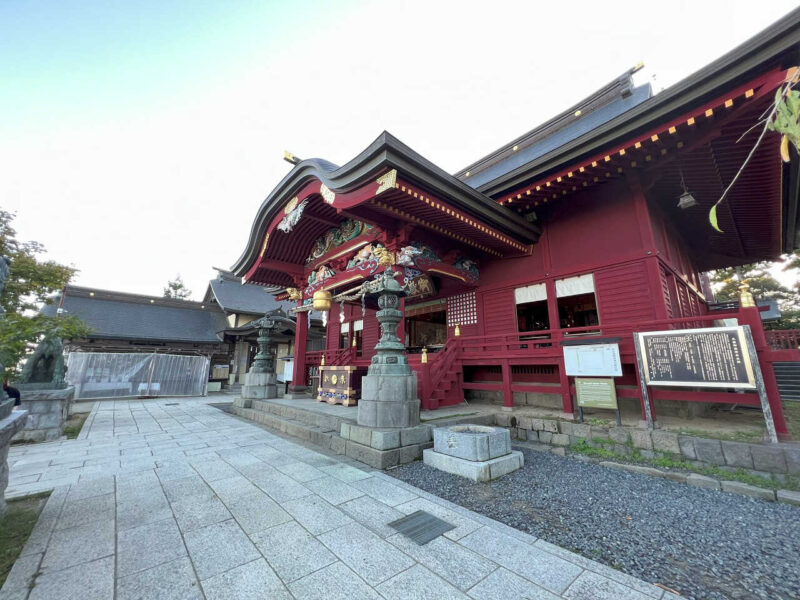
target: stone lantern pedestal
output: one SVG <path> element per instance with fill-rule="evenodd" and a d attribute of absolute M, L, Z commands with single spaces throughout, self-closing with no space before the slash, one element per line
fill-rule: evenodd
<path fill-rule="evenodd" d="M 399 299 L 407 294 L 396 280 L 396 275 L 391 268 L 387 269 L 368 285 L 368 294 L 377 295 L 379 309 L 376 314 L 381 330 L 381 339 L 375 347 L 377 354 L 373 357 L 367 374 L 361 379 L 361 398 L 358 405 L 357 425 L 342 423 L 339 435 L 346 440 L 344 454 L 377 468 L 384 468 L 413 461 L 420 458 L 422 450 L 431 445 L 431 427 L 419 423 L 420 402 L 417 393 L 417 378 L 408 364 L 404 345 L 396 335 L 397 327 L 403 316 Z"/>
<path fill-rule="evenodd" d="M 257 322 L 259 351 L 254 360 L 253 364 L 245 377 L 245 383 L 242 388 L 241 396 L 243 408 L 250 408 L 253 399 L 277 398 L 277 376 L 274 368 L 275 360 L 271 352 L 271 334 L 277 323 L 266 315 Z"/>

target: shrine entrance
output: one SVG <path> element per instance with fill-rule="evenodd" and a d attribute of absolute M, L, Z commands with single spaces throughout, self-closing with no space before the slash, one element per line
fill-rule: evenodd
<path fill-rule="evenodd" d="M 407 306 L 405 320 L 405 343 L 408 353 L 413 354 L 421 353 L 423 348 L 427 348 L 428 352 L 435 352 L 442 348 L 447 341 L 447 320 L 446 301 L 442 299 Z"/>

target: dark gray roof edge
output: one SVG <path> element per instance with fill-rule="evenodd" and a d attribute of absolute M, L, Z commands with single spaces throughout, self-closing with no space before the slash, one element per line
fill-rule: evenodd
<path fill-rule="evenodd" d="M 191 300 L 185 300 L 117 291 L 89 287 L 68 285 L 55 295 L 60 296 L 63 292 L 66 296 L 92 298 L 94 300 L 99 300 L 134 303 L 176 308 L 203 310 L 207 312 L 213 310 L 217 307 L 210 307 L 203 308 L 205 303 Z M 90 296 L 93 292 L 94 296 Z M 149 300 L 153 300 L 152 304 Z"/>
<path fill-rule="evenodd" d="M 527 222 L 524 218 L 470 187 L 417 153 L 385 130 L 362 152 L 343 166 L 337 168 L 329 162 L 318 159 L 303 160 L 291 170 L 261 204 L 253 223 L 246 249 L 230 270 L 240 278 L 256 260 L 259 243 L 272 219 L 282 210 L 287 200 L 311 180 L 317 179 L 334 192 L 341 193 L 355 188 L 385 169 L 397 169 L 400 175 L 430 188 L 435 192 L 443 193 L 447 200 L 455 201 L 458 206 L 478 218 L 485 219 L 490 218 L 494 224 L 508 234 L 530 243 L 536 241 L 540 232 L 539 227 Z"/>
<path fill-rule="evenodd" d="M 81 339 L 99 339 L 116 340 L 140 342 L 175 342 L 197 344 L 219 344 L 224 341 L 219 335 L 218 331 L 215 338 L 205 338 L 201 339 L 193 338 L 161 337 L 146 337 L 124 336 L 116 334 L 107 334 L 90 332 L 90 334 Z"/>
<path fill-rule="evenodd" d="M 479 187 L 478 190 L 490 196 L 495 196 L 515 188 L 536 177 L 597 152 L 604 147 L 641 132 L 656 122 L 673 118 L 686 110 L 688 106 L 712 99 L 736 82 L 756 74 L 757 70 L 767 64 L 789 59 L 796 62 L 800 53 L 800 8 L 798 8 L 721 57 L 658 94 L 603 125 L 577 138 L 540 158 Z"/>
<path fill-rule="evenodd" d="M 624 89 L 633 87 L 632 75 L 641 69 L 641 65 L 636 65 L 563 112 L 538 125 L 510 142 L 506 143 L 496 150 L 481 158 L 455 173 L 456 178 L 463 179 L 467 172 L 474 174 L 482 171 L 496 162 L 514 146 L 526 146 L 538 136 L 559 130 L 564 126 L 574 122 L 576 111 L 580 110 L 585 113 L 586 109 L 602 98 L 607 97 L 609 101 L 598 105 L 594 109 L 603 107 L 610 102 L 617 96 L 613 93 L 621 93 Z"/>

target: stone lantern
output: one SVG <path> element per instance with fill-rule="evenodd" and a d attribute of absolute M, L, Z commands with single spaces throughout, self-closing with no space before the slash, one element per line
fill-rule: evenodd
<path fill-rule="evenodd" d="M 419 412 L 420 402 L 417 395 L 417 378 L 408 364 L 404 345 L 396 334 L 397 327 L 403 316 L 399 300 L 406 295 L 406 291 L 397 281 L 395 272 L 389 267 L 373 281 L 367 285 L 366 294 L 377 296 L 379 309 L 376 314 L 381 330 L 381 337 L 375 348 L 377 353 L 373 357 L 366 376 L 362 378 L 361 398 L 358 405 L 358 424 L 369 427 L 390 428 L 403 428 L 414 427 L 419 424 Z"/>

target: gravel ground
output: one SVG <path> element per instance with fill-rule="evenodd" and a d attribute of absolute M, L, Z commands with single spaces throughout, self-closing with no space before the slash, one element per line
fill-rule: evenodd
<path fill-rule="evenodd" d="M 419 461 L 388 471 L 393 476 L 453 502 L 582 555 L 648 581 L 661 583 L 694 600 L 750 599 L 791 600 L 800 599 L 800 508 L 706 489 L 604 467 L 574 458 L 518 447 L 525 453 L 525 468 L 492 483 L 477 483 L 427 467 Z"/>

